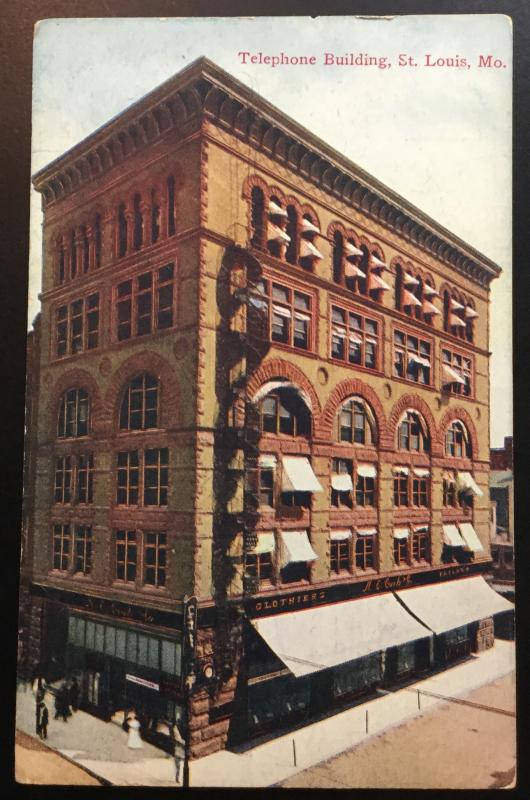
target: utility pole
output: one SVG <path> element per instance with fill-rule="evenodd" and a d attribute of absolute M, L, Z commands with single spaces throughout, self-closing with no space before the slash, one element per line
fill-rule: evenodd
<path fill-rule="evenodd" d="M 190 734 L 189 724 L 190 718 L 190 703 L 194 685 L 196 681 L 195 664 L 197 621 L 197 597 L 185 595 L 183 606 L 183 633 L 184 631 L 182 662 L 183 666 L 182 675 L 182 690 L 184 701 L 183 727 L 184 743 L 183 788 L 189 788 Z"/>

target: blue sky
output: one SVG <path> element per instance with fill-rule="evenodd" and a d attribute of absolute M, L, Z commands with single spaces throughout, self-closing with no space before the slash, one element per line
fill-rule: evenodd
<path fill-rule="evenodd" d="M 362 19 L 350 17 L 139 19 L 50 19 L 38 24 L 35 39 L 32 153 L 32 172 L 38 170 L 144 94 L 200 56 L 204 54 L 449 229 L 502 266 L 504 275 L 492 285 L 491 330 L 496 333 L 492 340 L 491 444 L 498 447 L 512 428 L 511 319 L 511 22 L 501 15 L 442 15 Z M 39 195 L 32 190 L 29 310 L 29 325 L 37 313 L 41 266 L 41 219 Z M 275 67 L 242 63 L 241 51 L 276 55 L 282 52 L 293 56 L 316 55 L 316 65 Z M 392 68 L 324 66 L 324 53 L 343 55 L 349 53 L 388 57 Z M 466 59 L 471 68 L 424 67 L 426 53 L 434 59 Z M 507 67 L 477 68 L 480 54 L 497 57 Z M 418 67 L 398 67 L 399 53 L 414 57 Z"/>

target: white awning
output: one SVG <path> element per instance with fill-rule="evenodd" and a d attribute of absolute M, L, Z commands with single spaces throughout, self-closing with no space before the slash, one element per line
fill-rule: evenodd
<path fill-rule="evenodd" d="M 454 483 L 456 482 L 456 478 L 454 474 L 448 471 L 444 471 L 442 475 L 443 480 L 450 483 Z"/>
<path fill-rule="evenodd" d="M 471 319 L 478 318 L 479 314 L 471 307 L 470 306 L 466 306 L 465 311 L 465 317 L 469 319 Z"/>
<path fill-rule="evenodd" d="M 452 298 L 450 300 L 450 308 L 453 310 L 460 310 L 464 309 L 464 305 L 463 305 L 457 301 Z"/>
<path fill-rule="evenodd" d="M 368 527 L 370 528 L 357 528 L 357 534 L 361 536 L 370 536 L 377 535 L 377 528 L 373 527 Z"/>
<path fill-rule="evenodd" d="M 442 364 L 442 381 L 444 386 L 451 383 L 457 383 L 465 386 L 465 381 L 453 368 L 446 364 Z"/>
<path fill-rule="evenodd" d="M 412 353 L 409 356 L 409 363 L 411 362 L 423 366 L 430 367 L 431 363 L 429 359 L 425 357 Z"/>
<path fill-rule="evenodd" d="M 299 456 L 283 456 L 282 461 L 283 466 L 282 483 L 282 491 L 318 492 L 323 490 L 321 485 L 315 475 L 307 457 Z"/>
<path fill-rule="evenodd" d="M 436 634 L 440 634 L 444 632 L 514 608 L 512 604 L 492 590 L 481 576 L 476 576 L 402 590 L 395 593 L 411 612 Z"/>
<path fill-rule="evenodd" d="M 403 284 L 409 286 L 416 286 L 419 284 L 419 280 L 410 274 L 405 272 L 403 275 Z"/>
<path fill-rule="evenodd" d="M 275 548 L 275 540 L 273 532 L 259 532 L 258 534 L 257 543 L 255 547 L 251 552 L 253 554 L 259 554 L 272 553 Z"/>
<path fill-rule="evenodd" d="M 387 267 L 386 263 L 382 261 L 376 256 L 372 254 L 370 262 L 372 267 L 378 269 L 385 268 Z"/>
<path fill-rule="evenodd" d="M 428 296 L 430 297 L 435 296 L 439 296 L 439 294 L 436 289 L 428 284 L 424 284 L 423 291 L 424 296 Z"/>
<path fill-rule="evenodd" d="M 251 624 L 268 645 L 295 676 L 299 677 L 330 668 L 379 651 L 430 636 L 430 632 L 410 615 L 390 592 L 381 595 L 251 620 Z"/>
<path fill-rule="evenodd" d="M 377 475 L 377 469 L 376 465 L 369 463 L 359 463 L 357 466 L 357 473 L 359 477 L 375 478 Z"/>
<path fill-rule="evenodd" d="M 454 314 L 450 314 L 450 319 L 449 321 L 451 326 L 461 327 L 465 327 L 466 323 L 461 318 Z"/>
<path fill-rule="evenodd" d="M 302 233 L 309 233 L 320 234 L 320 229 L 314 224 L 309 220 L 304 217 L 302 220 Z"/>
<path fill-rule="evenodd" d="M 357 343 L 361 343 L 362 341 L 362 337 L 360 334 L 355 331 L 350 330 L 349 335 L 349 341 L 352 342 Z"/>
<path fill-rule="evenodd" d="M 281 531 L 282 545 L 283 543 L 282 551 L 281 566 L 283 567 L 290 563 L 307 562 L 316 560 L 318 557 L 312 548 L 306 531 Z"/>
<path fill-rule="evenodd" d="M 269 222 L 267 237 L 268 241 L 278 241 L 287 243 L 291 241 L 289 235 L 278 226 L 277 226 Z"/>
<path fill-rule="evenodd" d="M 379 276 L 373 273 L 370 273 L 370 279 L 369 277 L 370 285 L 370 290 L 381 290 L 385 291 L 390 290 L 391 287 Z"/>
<path fill-rule="evenodd" d="M 297 311 L 294 313 L 295 319 L 304 321 L 308 321 L 312 320 L 310 315 L 303 312 Z"/>
<path fill-rule="evenodd" d="M 414 468 L 413 471 L 414 475 L 418 477 L 426 477 L 430 476 L 430 470 L 427 468 Z"/>
<path fill-rule="evenodd" d="M 429 525 L 425 524 L 414 525 L 414 532 L 417 533 L 427 533 L 429 530 Z"/>
<path fill-rule="evenodd" d="M 286 210 L 272 200 L 270 200 L 268 207 L 268 213 L 271 215 L 278 215 L 284 217 L 288 217 L 288 214 Z"/>
<path fill-rule="evenodd" d="M 468 522 L 459 523 L 460 532 L 466 544 L 465 550 L 476 553 L 479 552 L 483 552 L 484 548 L 472 524 Z"/>
<path fill-rule="evenodd" d="M 288 389 L 296 392 L 303 401 L 309 410 L 312 410 L 310 398 L 305 391 L 292 382 L 285 380 L 270 380 L 261 386 L 252 398 L 252 403 L 257 403 L 267 395 L 275 390 Z"/>
<path fill-rule="evenodd" d="M 346 257 L 350 257 L 363 256 L 363 251 L 355 246 L 350 242 L 345 242 L 344 246 Z"/>
<path fill-rule="evenodd" d="M 272 454 L 259 454 L 259 466 L 265 468 L 276 468 L 277 459 L 276 455 Z"/>
<path fill-rule="evenodd" d="M 434 304 L 427 300 L 424 300 L 422 306 L 422 310 L 425 315 L 440 315 L 441 313 L 440 311 Z"/>
<path fill-rule="evenodd" d="M 330 531 L 330 539 L 333 541 L 344 541 L 352 538 L 352 531 L 349 529 L 337 529 Z"/>
<path fill-rule="evenodd" d="M 477 496 L 483 496 L 483 492 L 472 477 L 471 473 L 467 472 L 457 472 L 457 486 L 458 490 Z"/>
<path fill-rule="evenodd" d="M 410 533 L 410 531 L 408 527 L 403 527 L 399 528 L 395 528 L 393 532 L 393 538 L 398 539 L 404 539 L 408 537 Z"/>
<path fill-rule="evenodd" d="M 339 473 L 331 475 L 331 482 L 332 488 L 336 491 L 344 492 L 353 490 L 353 484 L 351 476 L 346 473 L 337 474 Z"/>
<path fill-rule="evenodd" d="M 362 270 L 355 264 L 347 263 L 345 266 L 345 277 L 355 277 L 366 278 L 366 273 Z"/>
<path fill-rule="evenodd" d="M 449 546 L 456 547 L 465 547 L 465 542 L 460 535 L 457 526 L 454 524 L 445 524 L 442 526 L 443 538 L 443 543 Z"/>
<path fill-rule="evenodd" d="M 289 309 L 279 305 L 273 304 L 272 308 L 274 313 L 280 316 L 287 318 L 291 318 L 291 312 Z"/>
<path fill-rule="evenodd" d="M 396 474 L 405 476 L 409 474 L 409 467 L 404 466 L 400 466 L 394 465 L 393 468 L 393 473 Z"/>
<path fill-rule="evenodd" d="M 403 305 L 408 306 L 414 305 L 421 306 L 422 304 L 411 292 L 407 290 L 403 290 Z"/>
<path fill-rule="evenodd" d="M 346 328 L 337 325 L 333 325 L 332 330 L 333 335 L 337 337 L 338 338 L 345 339 L 346 337 Z"/>
<path fill-rule="evenodd" d="M 323 256 L 317 248 L 309 241 L 304 239 L 300 243 L 300 256 L 318 259 L 323 259 Z"/>

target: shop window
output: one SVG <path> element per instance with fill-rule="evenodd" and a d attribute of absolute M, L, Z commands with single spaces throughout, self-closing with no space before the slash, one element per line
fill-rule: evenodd
<path fill-rule="evenodd" d="M 423 385 L 431 385 L 431 343 L 416 336 L 409 335 L 404 332 L 396 330 L 394 334 L 394 376 Z"/>
<path fill-rule="evenodd" d="M 302 350 L 312 350 L 312 327 L 313 323 L 312 296 L 275 282 L 261 281 L 258 285 L 257 290 L 263 299 L 264 306 L 268 309 L 269 329 L 269 337 L 271 341 L 281 343 Z"/>
<path fill-rule="evenodd" d="M 92 530 L 89 526 L 76 525 L 75 529 L 74 544 L 74 571 L 76 574 L 89 575 L 92 569 Z"/>
<path fill-rule="evenodd" d="M 88 434 L 89 424 L 89 397 L 87 392 L 82 389 L 70 389 L 62 396 L 59 411 L 57 435 L 60 438 L 71 438 L 85 436 Z"/>
<path fill-rule="evenodd" d="M 413 411 L 407 411 L 404 417 L 398 426 L 398 449 L 414 452 L 428 452 L 430 448 L 430 441 L 426 431 L 425 423 L 419 414 Z"/>
<path fill-rule="evenodd" d="M 464 424 L 460 420 L 456 420 L 451 423 L 446 432 L 446 455 L 451 457 L 466 458 L 471 458 L 471 447 L 469 434 Z"/>
<path fill-rule="evenodd" d="M 175 322 L 175 294 L 174 265 L 170 264 L 151 272 L 148 272 L 118 284 L 115 292 L 116 312 L 116 336 L 119 342 L 133 337 L 147 335 L 157 330 L 162 330 L 172 327 Z"/>
<path fill-rule="evenodd" d="M 144 571 L 143 580 L 145 585 L 161 588 L 165 586 L 166 582 L 166 550 L 167 536 L 165 533 L 153 532 L 146 532 L 144 535 Z"/>
<path fill-rule="evenodd" d="M 65 456 L 57 459 L 56 458 L 54 499 L 55 503 L 68 504 L 71 502 L 72 460 L 71 456 Z"/>
<path fill-rule="evenodd" d="M 251 227 L 252 231 L 251 240 L 251 245 L 259 249 L 264 249 L 265 243 L 265 228 L 266 222 L 264 194 L 262 189 L 258 187 L 253 187 L 251 194 Z"/>
<path fill-rule="evenodd" d="M 153 448 L 142 451 L 124 451 L 118 453 L 117 488 L 117 505 L 125 505 L 163 506 L 167 504 L 168 480 L 168 448 Z M 139 502 L 142 497 L 144 502 Z"/>
<path fill-rule="evenodd" d="M 456 395 L 471 396 L 472 392 L 472 359 L 468 357 L 444 348 L 442 350 L 442 386 L 445 391 Z"/>
<path fill-rule="evenodd" d="M 308 436 L 310 431 L 310 417 L 309 412 L 304 402 L 294 390 L 285 389 L 269 393 L 261 402 L 260 406 L 261 428 L 263 432 L 272 433 L 279 435 L 296 436 Z"/>
<path fill-rule="evenodd" d="M 55 355 L 59 357 L 80 353 L 87 350 L 95 349 L 99 343 L 99 293 L 94 293 L 85 298 L 76 300 L 71 303 L 60 306 L 55 313 Z"/>
<path fill-rule="evenodd" d="M 157 377 L 144 373 L 133 379 L 126 389 L 122 400 L 120 412 L 120 430 L 143 430 L 156 428 L 158 424 L 159 383 Z"/>
<path fill-rule="evenodd" d="M 331 357 L 358 366 L 374 369 L 378 369 L 379 349 L 379 322 L 357 313 L 350 312 L 337 306 L 333 306 L 331 320 Z"/>
<path fill-rule="evenodd" d="M 125 256 L 127 252 L 128 228 L 128 222 L 126 214 L 126 208 L 125 203 L 120 203 L 118 211 L 118 257 L 121 258 Z"/>
<path fill-rule="evenodd" d="M 128 531 L 122 530 L 116 532 L 116 559 L 115 563 L 116 567 L 116 579 L 124 582 L 135 583 L 137 574 L 137 538 L 136 531 Z"/>
<path fill-rule="evenodd" d="M 338 441 L 371 446 L 375 445 L 376 439 L 375 422 L 372 410 L 363 399 L 355 397 L 347 401 L 341 408 L 338 414 Z"/>
<path fill-rule="evenodd" d="M 362 535 L 357 534 L 355 542 L 355 566 L 356 572 L 362 572 L 376 570 L 376 534 Z"/>

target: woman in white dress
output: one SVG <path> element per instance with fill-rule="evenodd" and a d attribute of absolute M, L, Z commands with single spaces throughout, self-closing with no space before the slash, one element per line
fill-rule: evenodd
<path fill-rule="evenodd" d="M 140 734 L 140 723 L 133 710 L 127 718 L 128 728 L 128 747 L 131 749 L 140 749 L 144 746 Z"/>

